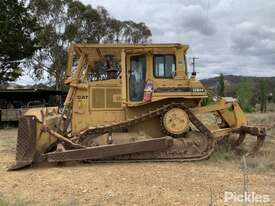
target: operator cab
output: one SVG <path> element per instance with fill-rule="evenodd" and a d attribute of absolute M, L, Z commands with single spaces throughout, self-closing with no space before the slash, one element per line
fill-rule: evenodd
<path fill-rule="evenodd" d="M 90 44 L 75 44 L 70 48 L 67 74 L 67 79 L 69 79 L 72 68 L 69 67 L 74 56 L 78 56 L 79 60 L 78 66 L 82 64 L 79 75 L 82 83 L 88 82 L 90 94 L 93 102 L 101 107 L 106 107 L 107 103 L 103 103 L 102 100 L 94 100 L 96 94 L 101 98 L 105 98 L 109 99 L 108 94 L 116 93 L 116 97 L 112 99 L 117 102 L 119 98 L 122 104 L 130 107 L 169 98 L 194 98 L 199 100 L 207 97 L 206 91 L 201 83 L 194 78 L 189 79 L 187 75 L 187 68 L 185 59 L 185 55 L 189 46 L 180 44 Z M 118 93 L 122 94 L 118 99 Z M 116 105 L 113 101 L 112 105 Z"/>
<path fill-rule="evenodd" d="M 130 101 L 142 101 L 144 96 L 144 91 L 146 83 L 146 81 L 150 76 L 152 80 L 157 79 L 172 79 L 175 77 L 176 73 L 176 60 L 175 55 L 171 54 L 158 54 L 156 55 L 148 55 L 132 56 L 130 59 L 130 65 L 131 65 L 129 73 L 130 73 L 129 82 L 129 91 Z M 153 56 L 153 65 L 150 65 L 150 59 L 151 61 Z M 153 72 L 153 75 L 149 75 L 151 74 L 148 72 Z M 149 65 L 149 68 L 147 69 L 146 65 Z M 147 59 L 148 63 L 146 61 Z"/>

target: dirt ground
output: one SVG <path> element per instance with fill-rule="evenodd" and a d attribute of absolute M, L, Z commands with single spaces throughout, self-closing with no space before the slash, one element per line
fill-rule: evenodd
<path fill-rule="evenodd" d="M 226 202 L 224 198 L 225 192 L 235 192 L 242 195 L 244 180 L 240 162 L 237 157 L 229 159 L 222 155 L 216 154 L 209 160 L 191 163 L 100 163 L 94 164 L 72 163 L 64 165 L 49 164 L 37 165 L 31 168 L 19 171 L 11 172 L 6 171 L 7 167 L 11 164 L 14 159 L 16 136 L 17 129 L 6 129 L 0 131 L 0 205 L 118 205 L 193 205 L 209 205 L 212 196 L 213 205 L 242 205 L 242 203 L 237 203 L 232 201 Z M 273 141 L 270 136 L 266 142 L 264 150 L 257 159 L 248 159 L 254 164 L 249 164 L 248 179 L 248 187 L 249 191 L 261 195 L 269 195 L 270 199 L 269 203 L 250 204 L 253 205 L 275 205 L 275 160 L 273 160 L 275 151 Z M 275 124 L 275 113 L 264 114 L 266 115 L 257 114 L 249 115 L 250 120 L 255 123 L 262 123 Z M 274 124 L 269 131 L 269 135 L 275 135 Z"/>

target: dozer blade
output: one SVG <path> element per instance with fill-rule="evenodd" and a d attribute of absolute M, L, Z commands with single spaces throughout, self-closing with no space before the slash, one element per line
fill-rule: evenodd
<path fill-rule="evenodd" d="M 15 170 L 26 167 L 27 166 L 31 164 L 34 158 L 36 150 L 35 151 L 36 139 L 36 121 L 35 117 L 31 116 L 25 116 L 20 119 L 19 123 L 17 140 L 16 151 L 16 161 L 15 165 L 13 165 L 7 170 Z"/>

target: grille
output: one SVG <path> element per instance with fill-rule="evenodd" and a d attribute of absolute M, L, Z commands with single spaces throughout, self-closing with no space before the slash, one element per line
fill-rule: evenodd
<path fill-rule="evenodd" d="M 103 88 L 93 88 L 92 91 L 92 107 L 95 108 L 105 108 L 105 89 Z"/>
<path fill-rule="evenodd" d="M 121 103 L 120 98 L 121 93 L 120 89 L 107 89 L 107 96 L 106 94 L 107 98 L 107 108 L 119 108 L 121 107 Z"/>

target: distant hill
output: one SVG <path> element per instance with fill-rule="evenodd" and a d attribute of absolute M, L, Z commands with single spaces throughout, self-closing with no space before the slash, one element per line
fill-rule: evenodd
<path fill-rule="evenodd" d="M 270 89 L 275 89 L 275 77 L 258 77 L 244 76 L 226 75 L 224 77 L 225 82 L 229 84 L 230 85 L 235 85 L 239 84 L 242 80 L 251 80 L 254 84 L 258 84 L 262 81 L 260 80 L 265 80 L 269 86 Z M 213 77 L 215 78 L 210 78 L 201 80 L 205 86 L 211 89 L 215 88 L 219 80 L 219 77 Z"/>
<path fill-rule="evenodd" d="M 267 84 L 267 92 L 269 93 L 273 93 L 273 97 L 275 94 L 275 77 L 258 77 L 244 76 L 226 75 L 224 76 L 225 84 L 225 90 L 226 96 L 235 96 L 235 93 L 237 89 L 239 83 L 244 80 L 248 80 L 252 82 L 254 88 L 254 92 L 257 96 L 260 92 L 259 90 L 260 86 L 259 87 L 260 83 L 263 79 Z M 219 77 L 215 77 L 213 78 L 205 79 L 201 80 L 207 89 L 212 90 L 214 93 L 216 90 L 219 79 Z"/>

